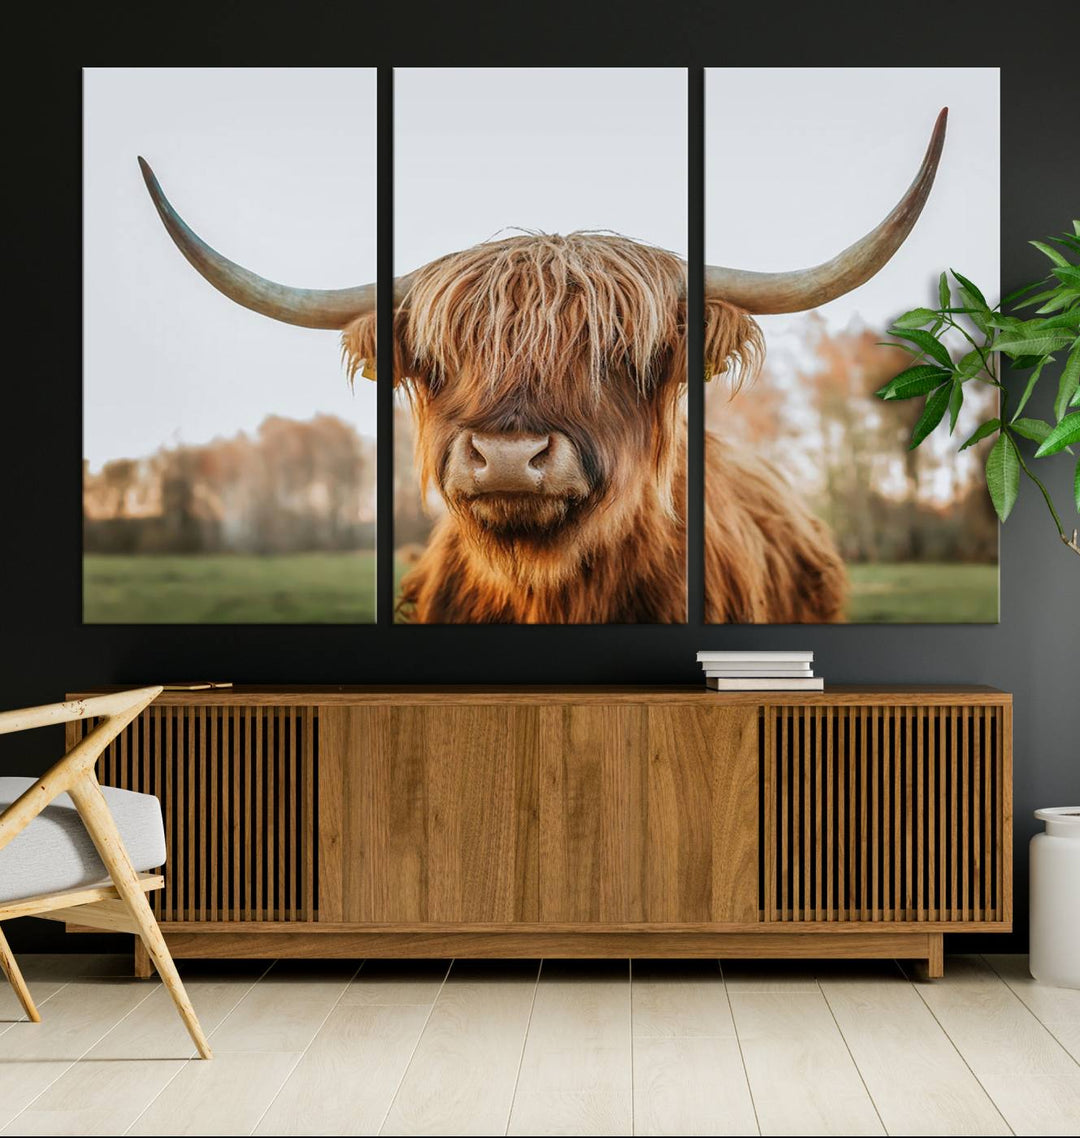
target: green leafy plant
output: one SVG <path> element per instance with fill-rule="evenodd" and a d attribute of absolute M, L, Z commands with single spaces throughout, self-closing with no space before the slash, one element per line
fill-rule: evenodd
<path fill-rule="evenodd" d="M 947 420 L 950 436 L 955 430 L 967 383 L 989 384 L 999 390 L 998 415 L 982 423 L 958 449 L 963 450 L 990 436 L 997 437 L 986 458 L 986 483 L 997 514 L 1004 523 L 1016 502 L 1022 475 L 1032 480 L 1042 494 L 1063 543 L 1080 555 L 1076 528 L 1069 535 L 1046 487 L 1029 463 L 1062 454 L 1075 457 L 1071 446 L 1080 440 L 1080 389 L 1080 262 L 1080 221 L 1073 221 L 1073 232 L 1031 243 L 1051 262 L 1048 276 L 1007 296 L 996 306 L 989 305 L 981 291 L 958 272 L 941 273 L 937 308 L 917 307 L 898 318 L 889 330 L 893 343 L 913 356 L 912 364 L 875 393 L 885 401 L 925 397 L 924 409 L 913 431 L 910 446 L 913 450 Z M 1053 422 L 1023 415 L 1048 367 L 1065 358 L 1058 377 Z M 1000 375 L 1000 355 L 1009 357 L 1013 370 L 1030 373 L 1014 410 Z M 1080 513 L 1080 460 L 1073 477 L 1074 507 Z M 949 347 L 944 339 L 960 344 L 959 351 Z M 1027 320 L 1017 313 L 1034 308 Z M 1026 458 L 1024 448 L 1036 447 Z"/>

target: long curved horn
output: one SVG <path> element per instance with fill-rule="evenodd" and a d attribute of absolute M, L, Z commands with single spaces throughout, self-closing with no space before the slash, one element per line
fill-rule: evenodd
<path fill-rule="evenodd" d="M 210 284 L 238 304 L 270 318 L 290 324 L 319 329 L 341 329 L 358 317 L 374 311 L 376 306 L 376 285 L 369 284 L 353 288 L 326 290 L 296 288 L 272 282 L 227 259 L 203 241 L 182 219 L 165 196 L 157 179 L 148 163 L 140 156 L 138 160 L 148 190 L 160 217 L 171 238 L 186 259 Z"/>
<path fill-rule="evenodd" d="M 948 107 L 939 114 L 922 164 L 913 182 L 898 204 L 876 228 L 828 262 L 809 269 L 789 272 L 765 273 L 706 265 L 705 290 L 707 296 L 721 298 L 753 314 L 771 314 L 803 311 L 814 308 L 845 294 L 867 281 L 884 266 L 904 241 L 922 211 L 934 181 L 945 137 Z"/>

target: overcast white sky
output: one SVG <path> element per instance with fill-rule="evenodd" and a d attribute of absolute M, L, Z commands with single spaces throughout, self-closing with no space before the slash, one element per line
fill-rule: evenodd
<path fill-rule="evenodd" d="M 94 469 L 110 458 L 143 456 L 173 441 L 196 443 L 256 427 L 268 413 L 304 419 L 325 411 L 354 422 L 363 433 L 374 434 L 374 384 L 359 381 L 353 396 L 341 366 L 337 333 L 296 328 L 269 320 L 231 303 L 200 278 L 174 247 L 156 215 L 137 167 L 136 155 L 145 155 L 181 216 L 218 251 L 271 279 L 298 286 L 335 288 L 375 280 L 375 74 L 373 69 L 92 69 L 84 71 L 84 452 Z"/>
<path fill-rule="evenodd" d="M 765 271 L 792 270 L 826 261 L 873 228 L 894 206 L 915 176 L 940 108 L 949 106 L 948 133 L 934 188 L 915 228 L 887 266 L 864 286 L 818 310 L 831 329 L 844 328 L 855 315 L 874 327 L 912 306 L 936 300 L 936 272 L 948 266 L 996 291 L 999 277 L 999 70 L 995 68 L 875 68 L 747 69 L 714 68 L 706 71 L 706 259 L 709 263 Z M 800 317 L 778 315 L 761 320 L 767 339 Z"/>
<path fill-rule="evenodd" d="M 685 69 L 587 68 L 501 69 L 403 69 L 395 69 L 395 271 L 404 273 L 434 258 L 490 238 L 513 226 L 562 233 L 577 229 L 610 229 L 686 255 L 687 165 L 687 82 Z"/>

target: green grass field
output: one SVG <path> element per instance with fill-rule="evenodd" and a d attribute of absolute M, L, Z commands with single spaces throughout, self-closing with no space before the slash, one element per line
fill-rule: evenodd
<path fill-rule="evenodd" d="M 84 621 L 91 623 L 369 623 L 375 617 L 375 557 L 373 553 L 313 553 L 271 556 L 223 555 L 158 556 L 86 555 L 84 559 Z M 908 564 L 850 565 L 851 591 L 848 618 L 851 623 L 972 623 L 998 620 L 998 569 L 994 565 Z M 406 567 L 395 565 L 397 583 Z"/>
<path fill-rule="evenodd" d="M 847 619 L 853 623 L 963 623 L 996 622 L 998 618 L 998 565 L 936 564 L 908 563 L 904 564 L 862 564 L 848 566 L 851 588 Z"/>
<path fill-rule="evenodd" d="M 996 622 L 998 618 L 998 567 L 994 565 L 970 565 L 905 563 L 901 564 L 864 564 L 848 566 L 851 587 L 847 619 L 851 623 L 967 623 Z M 399 561 L 395 566 L 396 596 L 400 591 L 400 580 L 409 567 Z"/>
<path fill-rule="evenodd" d="M 998 618 L 998 567 L 994 565 L 892 563 L 848 565 L 850 584 L 848 619 L 849 623 L 967 623 L 996 622 Z M 396 597 L 400 591 L 400 580 L 409 567 L 398 561 L 395 566 Z"/>
<path fill-rule="evenodd" d="M 375 553 L 342 552 L 283 555 L 217 555 L 159 556 L 85 555 L 84 560 L 84 621 L 90 623 L 369 623 L 375 619 Z"/>

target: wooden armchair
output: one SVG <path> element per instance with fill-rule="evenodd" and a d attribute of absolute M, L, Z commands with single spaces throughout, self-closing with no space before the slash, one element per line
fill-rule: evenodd
<path fill-rule="evenodd" d="M 103 751 L 161 692 L 161 687 L 147 687 L 93 698 L 0 713 L 0 734 L 95 717 L 102 720 L 39 780 L 0 778 L 0 920 L 31 915 L 139 935 L 202 1058 L 213 1057 L 145 894 L 164 885 L 162 876 L 144 871 L 164 862 L 164 837 L 159 804 L 154 796 L 100 787 L 94 769 Z M 0 965 L 32 1022 L 41 1019 L 1 929 Z M 138 851 L 134 864 L 124 840 Z M 36 822 L 21 843 L 14 840 Z"/>

